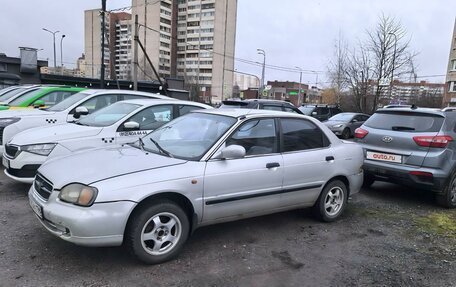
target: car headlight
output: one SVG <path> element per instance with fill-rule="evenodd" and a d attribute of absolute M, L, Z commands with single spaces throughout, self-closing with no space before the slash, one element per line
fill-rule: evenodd
<path fill-rule="evenodd" d="M 14 123 L 18 122 L 21 119 L 19 118 L 0 118 L 0 125 L 1 127 L 5 127 Z"/>
<path fill-rule="evenodd" d="M 20 147 L 21 152 L 22 151 L 26 151 L 35 154 L 46 156 L 48 156 L 56 146 L 56 143 L 46 143 L 48 144 L 43 144 L 25 145 Z"/>
<path fill-rule="evenodd" d="M 336 124 L 338 125 L 334 125 L 331 127 L 335 128 L 339 128 L 343 126 L 343 124 Z"/>
<path fill-rule="evenodd" d="M 66 186 L 60 191 L 59 195 L 59 199 L 65 202 L 72 203 L 76 205 L 83 206 L 88 206 L 92 205 L 96 198 L 98 191 L 96 188 L 77 183 L 73 183 Z"/>

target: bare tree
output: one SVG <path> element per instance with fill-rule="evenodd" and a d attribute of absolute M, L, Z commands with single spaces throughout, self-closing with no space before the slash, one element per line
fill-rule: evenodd
<path fill-rule="evenodd" d="M 343 91 L 347 88 L 347 80 L 345 76 L 345 72 L 347 68 L 347 64 L 348 46 L 343 37 L 340 31 L 339 33 L 339 37 L 336 42 L 335 45 L 334 61 L 329 62 L 328 72 L 329 78 L 331 82 L 332 88 L 334 89 L 336 98 L 336 102 L 339 106 L 341 103 L 341 95 Z"/>

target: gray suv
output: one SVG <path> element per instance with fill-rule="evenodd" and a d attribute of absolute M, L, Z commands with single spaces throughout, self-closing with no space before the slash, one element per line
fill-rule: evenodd
<path fill-rule="evenodd" d="M 422 189 L 426 189 L 435 192 L 437 203 L 446 207 L 452 208 L 456 207 L 456 144 L 453 140 L 455 136 L 456 112 L 446 112 L 433 109 L 417 108 L 413 106 L 409 108 L 392 108 L 378 110 L 359 128 L 355 132 L 355 138 L 363 147 L 365 159 L 363 167 L 365 172 L 364 186 L 369 186 L 376 180 L 385 181 L 403 184 Z"/>

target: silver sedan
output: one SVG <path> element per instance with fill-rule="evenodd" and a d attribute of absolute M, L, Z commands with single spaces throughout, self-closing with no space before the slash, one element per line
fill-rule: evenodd
<path fill-rule="evenodd" d="M 348 139 L 354 135 L 354 131 L 362 125 L 369 117 L 369 115 L 360 113 L 352 113 L 347 112 L 343 113 L 340 113 L 332 117 L 327 121 L 324 122 L 325 125 L 338 136 L 344 139 Z"/>
<path fill-rule="evenodd" d="M 229 109 L 193 112 L 170 122 L 146 136 L 134 144 L 86 151 L 49 161 L 41 166 L 29 194 L 30 204 L 40 222 L 48 231 L 64 240 L 87 246 L 114 246 L 124 244 L 142 261 L 152 264 L 166 261 L 177 255 L 194 229 L 201 226 L 299 208 L 312 207 L 317 217 L 327 223 L 340 217 L 346 206 L 348 197 L 358 192 L 363 182 L 363 155 L 361 147 L 357 143 L 342 142 L 333 133 L 317 120 L 303 115 L 261 110 Z"/>

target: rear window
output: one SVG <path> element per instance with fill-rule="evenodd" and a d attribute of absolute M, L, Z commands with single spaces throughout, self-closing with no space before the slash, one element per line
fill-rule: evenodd
<path fill-rule="evenodd" d="M 402 131 L 411 132 L 437 132 L 441 129 L 444 119 L 443 117 L 438 116 L 429 114 L 404 112 L 389 112 L 387 113 L 376 113 L 367 120 L 364 125 L 371 128 L 386 130 Z"/>

